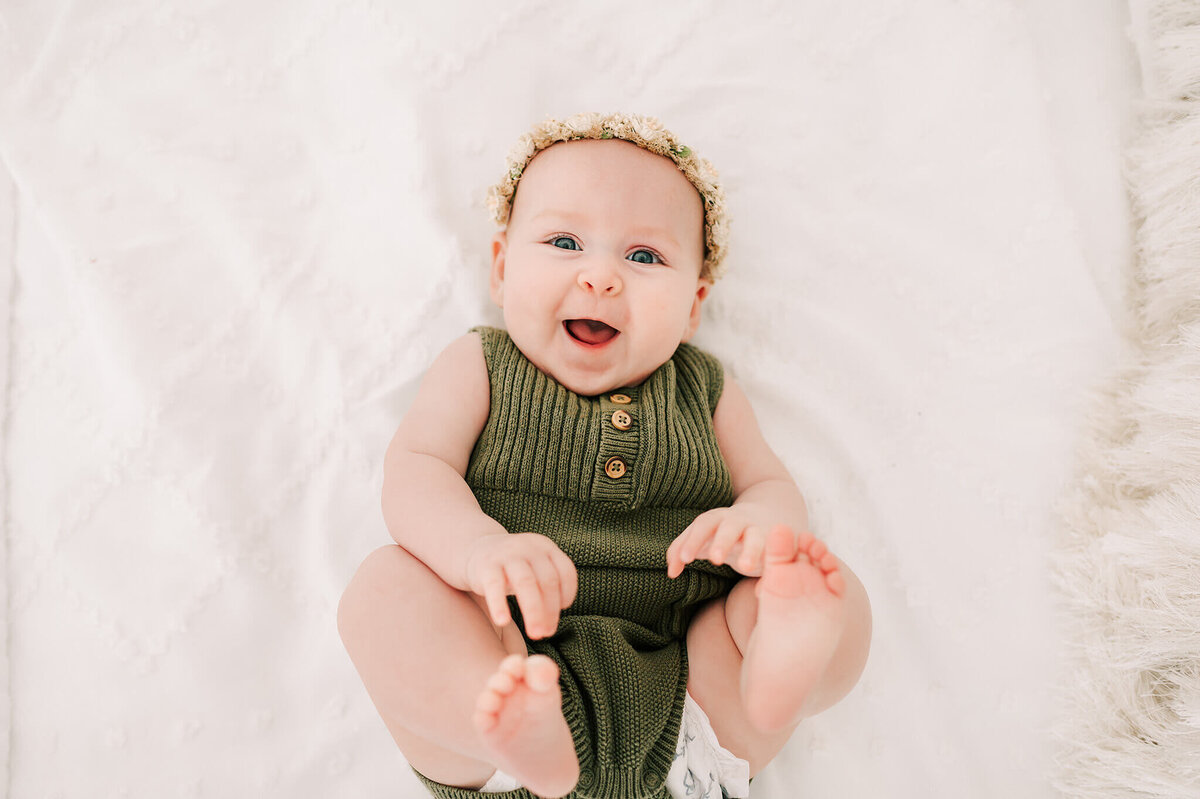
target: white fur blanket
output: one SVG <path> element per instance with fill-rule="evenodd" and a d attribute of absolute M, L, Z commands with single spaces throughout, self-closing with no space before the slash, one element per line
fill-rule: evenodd
<path fill-rule="evenodd" d="M 1130 219 L 1119 169 L 1137 83 L 1124 3 L 1113 0 L 893 0 L 653 4 L 276 0 L 242 3 L 45 2 L 0 4 L 0 272 L 6 300 L 4 488 L 8 632 L 2 702 L 10 755 L 0 763 L 12 799 L 97 796 L 418 797 L 422 793 L 389 739 L 335 635 L 338 594 L 364 554 L 387 539 L 378 507 L 382 452 L 432 354 L 472 324 L 496 321 L 483 284 L 488 226 L 482 197 L 514 139 L 540 116 L 613 108 L 657 115 L 723 172 L 734 222 L 728 277 L 718 284 L 696 342 L 719 355 L 749 394 L 765 432 L 809 497 L 813 526 L 864 580 L 875 606 L 875 646 L 863 681 L 843 704 L 806 723 L 755 785 L 755 797 L 1051 797 L 1051 724 L 1064 638 L 1054 619 L 1049 555 L 1056 539 L 1052 503 L 1072 474 L 1088 389 L 1117 362 Z"/>
<path fill-rule="evenodd" d="M 1181 799 L 1200 796 L 1200 191 L 1200 98 L 1200 4 L 1175 0 L 1140 0 L 1131 4 L 1146 94 L 1127 164 L 1137 230 L 1136 262 L 1129 290 L 1129 326 L 1134 347 L 1093 410 L 1092 432 L 1082 450 L 1081 478 L 1063 500 L 1064 539 L 1054 565 L 1069 614 L 1072 653 L 1057 730 L 1060 765 L 1059 784 L 1068 796 L 1089 798 L 1130 797 Z"/>

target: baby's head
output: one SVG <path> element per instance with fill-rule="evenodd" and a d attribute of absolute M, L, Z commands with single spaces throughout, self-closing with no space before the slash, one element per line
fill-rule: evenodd
<path fill-rule="evenodd" d="M 493 300 L 503 308 L 506 326 L 515 344 L 540 369 L 577 394 L 592 395 L 640 383 L 670 358 L 680 343 L 689 339 L 699 325 L 701 305 L 718 271 L 725 244 L 724 202 L 712 169 L 653 120 L 626 116 L 582 115 L 563 122 L 546 122 L 525 138 L 514 153 L 506 179 L 491 191 L 496 220 L 507 227 L 493 239 L 491 289 Z"/>
<path fill-rule="evenodd" d="M 517 186 L 533 157 L 543 150 L 559 142 L 582 140 L 623 140 L 670 160 L 695 188 L 704 203 L 703 214 L 705 253 L 702 275 L 714 281 L 722 275 L 722 262 L 727 244 L 728 230 L 724 193 L 715 170 L 710 162 L 700 157 L 653 117 L 627 114 L 602 114 L 584 112 L 562 120 L 546 119 L 523 136 L 509 154 L 505 177 L 489 190 L 488 202 L 494 221 L 503 228 L 508 222 Z"/>

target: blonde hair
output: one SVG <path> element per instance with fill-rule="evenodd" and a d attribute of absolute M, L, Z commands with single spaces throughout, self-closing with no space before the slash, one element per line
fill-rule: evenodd
<path fill-rule="evenodd" d="M 507 225 L 517 185 L 527 165 L 537 153 L 558 142 L 586 139 L 617 139 L 630 142 L 652 153 L 670 159 L 693 185 L 701 196 L 704 207 L 705 250 L 701 276 L 714 280 L 723 274 L 722 263 L 728 243 L 728 219 L 726 214 L 724 193 L 713 165 L 684 144 L 656 118 L 632 114 L 584 112 L 561 120 L 550 118 L 536 125 L 520 139 L 509 155 L 504 178 L 488 190 L 488 205 L 495 222 L 502 227 Z"/>

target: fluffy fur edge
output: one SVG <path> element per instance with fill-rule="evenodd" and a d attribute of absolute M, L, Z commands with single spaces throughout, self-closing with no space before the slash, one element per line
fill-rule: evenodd
<path fill-rule="evenodd" d="M 1131 11 L 1143 34 L 1138 44 L 1147 95 L 1136 136 L 1127 155 L 1126 174 L 1137 227 L 1135 264 L 1129 286 L 1131 353 L 1128 364 L 1095 396 L 1088 440 L 1079 449 L 1079 475 L 1057 508 L 1062 536 L 1052 567 L 1062 603 L 1063 621 L 1071 651 L 1054 736 L 1056 747 L 1055 787 L 1065 796 L 1093 799 L 1124 797 L 1179 799 L 1200 797 L 1200 5 L 1193 0 L 1131 0 Z"/>

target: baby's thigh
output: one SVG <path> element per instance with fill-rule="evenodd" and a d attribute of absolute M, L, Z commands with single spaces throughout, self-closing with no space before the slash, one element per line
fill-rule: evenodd
<path fill-rule="evenodd" d="M 414 768 L 435 780 L 457 784 L 460 778 L 484 782 L 495 768 L 485 767 L 490 756 L 480 743 L 473 721 L 478 697 L 507 654 L 526 652 L 519 630 L 497 629 L 474 595 L 451 587 L 421 561 L 399 546 L 389 545 L 371 553 L 357 571 L 343 595 L 338 610 L 338 625 L 344 644 L 368 692 L 396 742 Z"/>
<path fill-rule="evenodd" d="M 493 626 L 478 596 L 451 587 L 425 564 L 399 546 L 389 545 L 373 551 L 358 569 L 344 593 L 338 607 L 338 626 L 345 646 L 368 685 L 374 676 L 390 681 L 407 678 L 423 681 L 428 678 L 446 679 L 458 676 L 458 670 L 447 672 L 441 659 L 473 662 L 483 674 L 475 688 L 481 687 L 500 661 L 523 643 L 515 626 L 510 632 Z"/>
<path fill-rule="evenodd" d="M 366 558 L 346 589 L 338 608 L 338 627 L 347 650 L 369 694 L 396 743 L 412 767 L 432 779 L 449 785 L 479 787 L 494 773 L 491 755 L 479 738 L 473 718 L 479 696 L 503 659 L 517 647 L 524 653 L 520 632 L 495 628 L 474 595 L 454 588 L 403 548 L 393 545 L 378 549 Z"/>

